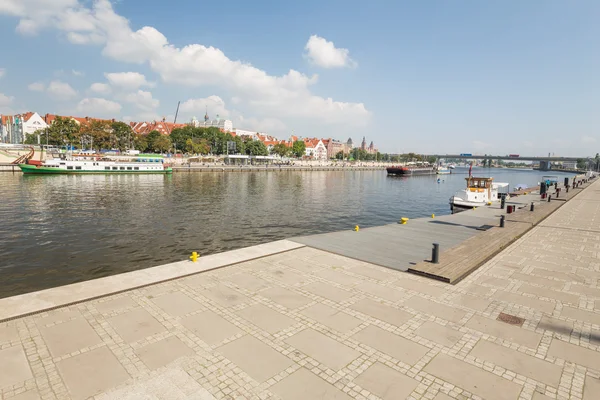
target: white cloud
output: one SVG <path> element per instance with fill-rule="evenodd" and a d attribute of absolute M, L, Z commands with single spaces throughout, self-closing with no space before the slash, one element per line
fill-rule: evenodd
<path fill-rule="evenodd" d="M 245 129 L 258 132 L 271 134 L 280 135 L 280 139 L 288 139 L 288 136 L 284 136 L 289 132 L 289 130 L 285 123 L 278 119 L 274 118 L 262 118 L 262 119 L 253 117 L 249 118 L 245 118 L 241 115 L 238 119 L 240 125 Z"/>
<path fill-rule="evenodd" d="M 14 97 L 5 95 L 2 93 L 0 93 L 0 107 L 5 107 L 9 105 L 14 101 Z"/>
<path fill-rule="evenodd" d="M 84 113 L 89 116 L 95 117 L 99 117 L 114 118 L 121 111 L 122 107 L 119 103 L 101 98 L 84 98 L 77 104 L 76 110 L 81 113 Z"/>
<path fill-rule="evenodd" d="M 207 110 L 210 118 L 215 118 L 217 114 L 221 117 L 228 117 L 232 113 L 226 108 L 225 103 L 219 96 L 213 95 L 206 98 L 202 98 L 190 99 L 182 103 L 179 110 L 183 118 L 188 117 L 190 118 L 194 116 L 202 120 Z"/>
<path fill-rule="evenodd" d="M 103 83 L 94 83 L 90 86 L 90 90 L 93 92 L 105 95 L 110 93 L 111 89 L 110 85 Z"/>
<path fill-rule="evenodd" d="M 112 86 L 119 87 L 125 89 L 136 89 L 142 86 L 152 86 L 154 85 L 148 82 L 143 74 L 136 72 L 123 72 L 119 73 L 105 73 L 105 76 L 109 82 Z"/>
<path fill-rule="evenodd" d="M 140 90 L 136 91 L 138 92 L 128 94 L 124 96 L 124 100 L 128 102 L 136 105 L 140 110 L 147 111 L 151 111 L 156 109 L 159 105 L 159 100 L 153 98 L 151 92 Z"/>
<path fill-rule="evenodd" d="M 74 76 L 76 76 L 80 77 L 85 75 L 83 71 L 79 71 L 74 69 L 71 70 L 73 71 L 71 71 Z"/>
<path fill-rule="evenodd" d="M 581 139 L 582 143 L 587 144 L 591 144 L 596 142 L 596 138 L 591 136 L 583 136 Z"/>
<path fill-rule="evenodd" d="M 34 91 L 41 92 L 45 90 L 45 86 L 43 83 L 39 82 L 35 82 L 28 85 L 28 89 L 31 91 Z"/>
<path fill-rule="evenodd" d="M 57 80 L 53 80 L 55 81 L 51 81 L 45 91 L 58 99 L 65 100 L 71 99 L 77 96 L 77 92 L 67 83 Z"/>
<path fill-rule="evenodd" d="M 305 47 L 306 53 L 303 55 L 313 64 L 325 68 L 355 67 L 357 65 L 355 61 L 350 58 L 348 49 L 335 47 L 334 43 L 316 35 L 311 35 Z"/>
<path fill-rule="evenodd" d="M 280 76 L 272 75 L 245 62 L 230 59 L 219 49 L 198 44 L 176 47 L 160 32 L 152 27 L 146 26 L 133 31 L 127 19 L 115 13 L 109 0 L 95 0 L 89 9 L 77 0 L 0 0 L 0 12 L 18 17 L 20 21 L 17 30 L 22 33 L 34 34 L 43 29 L 54 28 L 65 34 L 67 39 L 78 44 L 103 44 L 102 54 L 118 61 L 148 65 L 164 82 L 189 86 L 214 86 L 240 100 L 237 106 L 261 118 L 292 118 L 314 127 L 338 125 L 355 129 L 366 125 L 370 121 L 371 112 L 366 109 L 363 103 L 338 101 L 331 98 L 318 96 L 311 92 L 311 86 L 317 83 L 318 75 L 308 76 L 294 70 Z M 148 84 L 142 74 L 134 72 L 128 75 L 119 75 L 121 85 L 134 90 Z M 337 49 L 331 44 L 332 48 L 342 55 L 343 63 L 337 58 L 318 58 L 319 62 L 332 66 L 355 65 L 349 57 L 346 49 Z"/>
<path fill-rule="evenodd" d="M 478 140 L 474 140 L 473 142 L 472 140 L 472 145 L 475 150 L 480 151 L 490 147 L 492 145 L 489 143 Z"/>
<path fill-rule="evenodd" d="M 0 68 L 0 78 L 2 78 L 5 74 L 6 73 L 6 69 L 4 68 Z"/>

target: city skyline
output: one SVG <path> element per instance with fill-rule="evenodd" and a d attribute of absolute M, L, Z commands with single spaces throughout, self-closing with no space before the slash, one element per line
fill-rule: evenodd
<path fill-rule="evenodd" d="M 490 2 L 485 4 L 401 3 L 384 2 L 367 6 L 357 2 L 256 5 L 234 2 L 230 11 L 221 13 L 223 23 L 192 24 L 197 16 L 209 13 L 205 5 L 184 1 L 174 7 L 152 3 L 141 9 L 133 2 L 81 1 L 0 0 L 0 41 L 11 54 L 0 61 L 0 115 L 39 110 L 50 113 L 141 121 L 174 117 L 178 101 L 182 101 L 178 121 L 187 122 L 194 116 L 201 120 L 206 107 L 233 122 L 234 126 L 285 138 L 292 132 L 305 137 L 372 138 L 383 152 L 531 154 L 592 155 L 597 152 L 599 119 L 594 106 L 600 103 L 598 71 L 600 58 L 594 44 L 600 29 L 595 23 L 600 11 L 600 4 L 591 1 L 568 5 L 557 1 L 532 4 Z"/>

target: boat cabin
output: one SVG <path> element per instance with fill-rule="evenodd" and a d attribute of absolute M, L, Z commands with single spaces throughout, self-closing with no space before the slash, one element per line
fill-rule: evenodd
<path fill-rule="evenodd" d="M 466 179 L 467 185 L 467 191 L 474 193 L 487 193 L 487 199 L 491 199 L 492 195 L 491 191 L 493 178 L 479 177 L 468 177 L 464 179 Z"/>

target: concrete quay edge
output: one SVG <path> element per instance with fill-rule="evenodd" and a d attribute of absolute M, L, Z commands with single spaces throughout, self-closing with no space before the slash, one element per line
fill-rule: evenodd
<path fill-rule="evenodd" d="M 0 323 L 29 315 L 35 314 L 70 305 L 107 296 L 126 291 L 179 278 L 236 264 L 305 247 L 304 245 L 287 240 L 280 240 L 262 244 L 201 257 L 194 263 L 190 261 L 181 261 L 86 281 L 37 291 L 0 299 Z"/>

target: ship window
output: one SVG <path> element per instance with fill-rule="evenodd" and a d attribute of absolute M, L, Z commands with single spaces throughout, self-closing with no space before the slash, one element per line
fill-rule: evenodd
<path fill-rule="evenodd" d="M 60 165 L 65 165 L 65 163 L 63 162 L 61 162 Z"/>
<path fill-rule="evenodd" d="M 132 170 L 132 167 L 127 167 L 127 170 Z"/>
<path fill-rule="evenodd" d="M 73 168 L 73 166 L 67 166 L 67 170 L 68 169 L 72 170 Z"/>
<path fill-rule="evenodd" d="M 78 170 L 81 170 L 83 168 L 80 166 L 76 166 L 77 171 Z"/>
<path fill-rule="evenodd" d="M 120 167 L 120 170 L 125 170 L 125 167 Z"/>
<path fill-rule="evenodd" d="M 134 170 L 139 170 L 139 167 L 134 167 Z"/>
<path fill-rule="evenodd" d="M 112 167 L 113 170 L 117 170 L 119 168 L 117 167 Z"/>
<path fill-rule="evenodd" d="M 110 167 L 105 167 L 105 170 L 110 170 Z"/>

